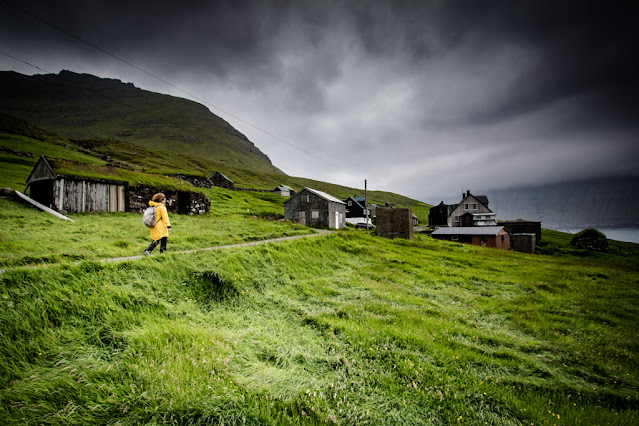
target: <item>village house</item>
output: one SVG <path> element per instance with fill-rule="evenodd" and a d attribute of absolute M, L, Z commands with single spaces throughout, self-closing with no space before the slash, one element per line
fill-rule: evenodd
<path fill-rule="evenodd" d="M 452 227 L 475 226 L 492 226 L 496 225 L 496 217 L 494 212 L 488 208 L 488 198 L 484 195 L 473 195 L 468 191 L 462 194 L 462 201 L 454 205 L 447 205 L 442 202 L 438 205 L 431 208 L 429 214 L 429 226 L 433 227 L 444 226 Z M 468 213 L 472 215 L 466 216 L 465 221 L 462 221 L 462 216 Z"/>
<path fill-rule="evenodd" d="M 466 213 L 481 214 L 485 215 L 489 213 L 494 213 L 488 207 L 488 197 L 484 195 L 473 196 L 468 190 L 466 194 L 462 194 L 462 200 L 452 211 L 448 218 L 447 222 L 449 227 L 462 227 L 461 216 Z"/>
<path fill-rule="evenodd" d="M 448 205 L 443 203 L 443 201 L 438 205 L 430 208 L 429 213 L 429 227 L 448 226 L 448 220 L 452 212 L 458 205 Z"/>
<path fill-rule="evenodd" d="M 346 206 L 346 218 L 361 218 L 366 217 L 366 207 L 365 209 L 366 201 L 366 197 L 362 196 L 353 196 L 349 197 L 345 200 Z M 372 218 L 370 207 L 368 210 L 368 217 Z"/>
<path fill-rule="evenodd" d="M 496 213 L 476 213 L 466 212 L 460 216 L 461 227 L 478 226 L 495 226 L 498 224 L 496 218 Z"/>
<path fill-rule="evenodd" d="M 330 195 L 320 191 L 309 188 L 305 188 L 284 202 L 286 220 L 298 223 L 303 225 L 321 228 L 340 229 L 345 227 L 345 211 L 346 203 Z"/>
<path fill-rule="evenodd" d="M 458 227 L 442 227 L 432 232 L 431 237 L 438 239 L 471 244 L 478 246 L 494 248 L 505 250 L 511 249 L 510 239 L 510 235 L 506 229 L 502 226 Z"/>
<path fill-rule="evenodd" d="M 30 198 L 48 207 L 61 212 L 73 213 L 86 212 L 143 212 L 154 193 L 161 192 L 165 193 L 167 200 L 167 209 L 171 212 L 181 214 L 202 214 L 210 212 L 210 200 L 205 194 L 191 191 L 178 191 L 153 187 L 141 184 L 133 186 L 124 181 L 93 178 L 59 173 L 56 160 L 42 156 L 34 167 L 27 181 L 27 186 Z"/>
<path fill-rule="evenodd" d="M 295 190 L 292 188 L 286 185 L 279 185 L 273 191 L 275 195 L 278 195 L 288 197 L 294 194 L 295 194 Z"/>
<path fill-rule="evenodd" d="M 216 171 L 211 177 L 210 179 L 214 186 L 233 190 L 235 189 L 235 185 L 234 181 L 233 181 L 223 174 L 218 171 Z"/>

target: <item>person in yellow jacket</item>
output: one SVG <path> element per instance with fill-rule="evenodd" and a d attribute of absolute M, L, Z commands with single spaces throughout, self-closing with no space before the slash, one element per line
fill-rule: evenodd
<path fill-rule="evenodd" d="M 160 253 L 166 251 L 168 236 L 171 229 L 171 226 L 166 207 L 166 198 L 164 193 L 158 193 L 154 195 L 148 205 L 156 208 L 156 217 L 155 215 L 156 225 L 150 229 L 150 236 L 153 241 L 146 249 L 144 252 L 145 255 L 149 255 L 159 243 L 160 245 Z"/>

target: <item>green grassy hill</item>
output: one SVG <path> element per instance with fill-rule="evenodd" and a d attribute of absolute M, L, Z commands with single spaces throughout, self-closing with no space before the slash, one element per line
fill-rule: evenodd
<path fill-rule="evenodd" d="M 146 91 L 113 79 L 103 79 L 90 75 L 63 71 L 57 74 L 27 76 L 12 72 L 0 72 L 0 111 L 23 119 L 40 127 L 49 129 L 69 139 L 116 139 L 144 147 L 184 154 L 213 161 L 234 167 L 278 174 L 282 174 L 259 149 L 242 134 L 221 118 L 213 114 L 203 105 L 181 98 Z"/>
<path fill-rule="evenodd" d="M 299 190 L 307 186 L 324 191 L 343 200 L 352 195 L 363 195 L 363 190 L 281 174 L 233 167 L 204 158 L 200 158 L 168 151 L 150 149 L 122 141 L 111 139 L 91 139 L 71 141 L 53 132 L 42 129 L 10 115 L 0 114 L 0 162 L 4 176 L 0 177 L 0 185 L 22 190 L 26 185 L 26 180 L 40 155 L 54 158 L 65 173 L 86 176 L 128 181 L 133 184 L 140 183 L 166 188 L 186 187 L 192 190 L 207 192 L 202 189 L 193 187 L 187 182 L 174 177 L 178 173 L 186 175 L 209 177 L 216 171 L 220 171 L 236 182 L 236 186 L 271 191 L 280 184 L 285 184 Z M 402 206 L 408 205 L 423 222 L 427 221 L 430 205 L 389 192 L 379 191 L 369 191 L 369 202 L 383 205 L 387 203 Z"/>
<path fill-rule="evenodd" d="M 211 197 L 211 214 L 196 216 L 173 215 L 167 253 L 127 261 L 105 262 L 106 258 L 139 255 L 149 242 L 149 232 L 135 213 L 70 214 L 71 223 L 7 199 L 0 199 L 0 346 L 0 419 L 7 425 L 42 424 L 342 424 L 531 424 L 639 424 L 639 245 L 613 242 L 610 253 L 599 254 L 569 247 L 569 235 L 543 230 L 543 255 L 530 255 L 435 240 L 419 232 L 413 241 L 383 239 L 368 231 L 350 228 L 300 240 L 216 250 L 202 250 L 216 246 L 313 233 L 309 228 L 281 221 L 285 198 L 269 193 L 193 188 Z M 91 133 L 72 140 L 10 116 L 0 115 L 0 187 L 22 188 L 39 155 L 49 156 L 68 172 L 166 186 L 189 185 L 170 175 L 181 173 L 207 176 L 218 169 L 242 186 L 269 189 L 283 182 L 297 189 L 308 185 L 342 198 L 362 191 L 284 175 L 272 170 L 224 164 L 219 159 L 148 148 L 138 143 Z M 372 192 L 371 201 L 409 205 L 424 217 L 429 205 L 391 193 Z"/>
<path fill-rule="evenodd" d="M 521 254 L 440 241 L 418 233 L 414 241 L 382 239 L 362 230 L 349 229 L 310 239 L 216 251 L 183 253 L 179 250 L 307 232 L 297 225 L 270 221 L 246 213 L 245 209 L 268 211 L 277 207 L 276 199 L 260 199 L 259 195 L 216 189 L 218 212 L 199 217 L 175 216 L 168 254 L 117 263 L 97 262 L 101 257 L 139 253 L 148 241 L 148 232 L 135 214 L 72 214 L 73 224 L 6 200 L 0 200 L 0 255 L 7 270 L 0 277 L 0 412 L 4 424 L 454 424 L 636 424 L 639 420 L 639 340 L 637 336 L 639 296 L 638 245 L 625 244 L 626 251 L 585 258 L 562 252 L 562 234 L 547 237 L 559 248 L 553 256 Z M 47 266 L 16 267 L 45 261 Z"/>

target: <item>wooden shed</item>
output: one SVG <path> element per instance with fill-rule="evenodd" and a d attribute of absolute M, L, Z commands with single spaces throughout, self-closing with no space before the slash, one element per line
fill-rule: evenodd
<path fill-rule="evenodd" d="M 27 180 L 27 187 L 31 198 L 46 206 L 60 211 L 73 212 L 122 212 L 126 211 L 127 182 L 121 181 L 74 176 L 56 173 L 50 161 L 42 155 Z"/>
<path fill-rule="evenodd" d="M 345 227 L 345 210 L 346 204 L 342 201 L 330 195 L 320 191 L 309 188 L 305 188 L 284 202 L 285 214 L 285 218 L 290 221 L 299 223 L 303 225 L 321 228 L 340 229 Z"/>
<path fill-rule="evenodd" d="M 478 246 L 496 248 L 506 250 L 511 249 L 510 239 L 510 235 L 506 229 L 502 226 L 481 226 L 477 227 L 443 227 L 436 230 L 431 233 L 433 238 L 471 244 Z"/>

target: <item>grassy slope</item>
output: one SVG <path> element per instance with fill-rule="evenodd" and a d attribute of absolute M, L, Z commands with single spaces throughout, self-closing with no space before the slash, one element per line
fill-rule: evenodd
<path fill-rule="evenodd" d="M 0 146 L 25 151 L 33 154 L 33 158 L 27 158 L 0 151 L 0 163 L 3 173 L 0 177 L 0 186 L 7 186 L 20 190 L 24 189 L 26 180 L 40 155 L 44 155 L 59 159 L 63 172 L 85 176 L 108 178 L 128 181 L 134 184 L 138 182 L 167 188 L 186 187 L 192 190 L 202 191 L 187 182 L 165 176 L 179 173 L 189 175 L 209 177 L 216 169 L 233 179 L 238 187 L 262 189 L 269 191 L 281 184 L 286 184 L 298 190 L 306 186 L 321 190 L 343 199 L 354 194 L 363 195 L 363 190 L 356 189 L 323 182 L 260 171 L 235 168 L 203 158 L 198 158 L 161 150 L 152 150 L 125 142 L 116 140 L 92 139 L 72 142 L 53 133 L 49 133 L 7 116 L 0 116 Z M 379 191 L 370 191 L 369 201 L 383 206 L 386 202 L 402 206 L 408 204 L 422 222 L 427 221 L 429 204 L 410 199 L 394 193 Z M 114 160 L 129 166 L 129 169 L 108 166 L 107 162 L 97 156 L 102 157 L 109 156 Z"/>
<path fill-rule="evenodd" d="M 534 256 L 437 241 L 420 235 L 416 241 L 385 240 L 355 229 L 312 240 L 189 255 L 156 256 L 139 261 L 108 265 L 87 262 L 80 265 L 11 271 L 0 277 L 0 333 L 0 416 L 9 424 L 38 423 L 98 424 L 118 421 L 127 424 L 143 422 L 285 424 L 313 423 L 362 424 L 468 423 L 555 424 L 636 424 L 638 420 L 637 307 L 639 303 L 639 276 L 636 263 L 631 267 L 599 260 L 588 261 L 549 256 Z M 108 219 L 101 215 L 87 216 L 97 225 Z"/>
<path fill-rule="evenodd" d="M 202 105 L 185 99 L 146 91 L 116 80 L 99 78 L 89 75 L 64 71 L 57 75 L 53 74 L 26 76 L 11 72 L 0 72 L 0 111 L 20 117 L 41 127 L 50 129 L 68 138 L 76 139 L 97 138 L 116 138 L 149 148 L 171 151 L 219 162 L 230 166 L 268 172 L 278 172 L 267 157 L 242 134 Z"/>

